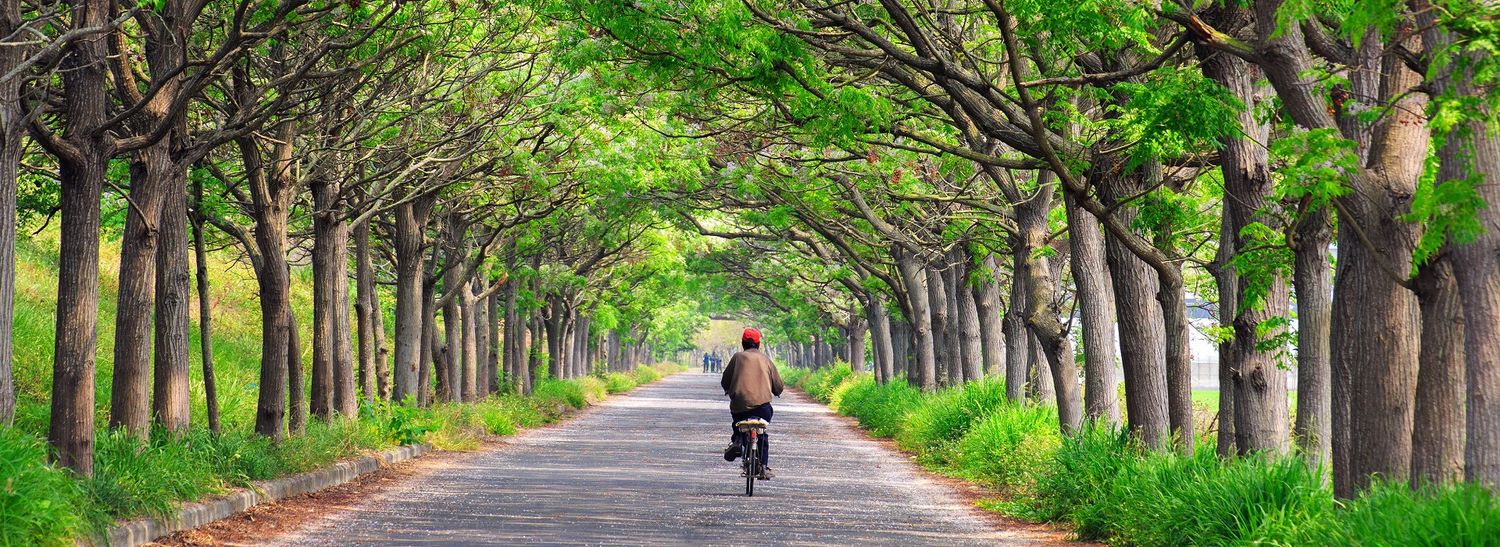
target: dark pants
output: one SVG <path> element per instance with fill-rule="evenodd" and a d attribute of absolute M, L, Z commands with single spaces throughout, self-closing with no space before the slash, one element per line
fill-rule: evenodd
<path fill-rule="evenodd" d="M 733 425 L 740 421 L 752 418 L 760 418 L 768 422 L 772 420 L 773 410 L 772 406 L 769 402 L 744 412 L 732 412 L 732 438 L 731 441 L 737 445 L 741 443 L 744 433 L 739 432 Z M 758 437 L 757 449 L 759 454 L 762 466 L 768 467 L 769 458 L 768 441 L 768 433 L 762 432 Z"/>

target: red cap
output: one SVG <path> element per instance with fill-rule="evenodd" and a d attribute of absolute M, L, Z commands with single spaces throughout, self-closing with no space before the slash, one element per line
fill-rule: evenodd
<path fill-rule="evenodd" d="M 761 332 L 754 328 L 745 328 L 742 335 L 742 340 L 749 340 L 759 345 L 761 341 Z"/>

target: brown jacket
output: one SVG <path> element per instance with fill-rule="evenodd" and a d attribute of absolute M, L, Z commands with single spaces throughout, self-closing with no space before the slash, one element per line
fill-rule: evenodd
<path fill-rule="evenodd" d="M 750 349 L 736 353 L 724 369 L 720 385 L 731 399 L 731 412 L 744 412 L 772 401 L 772 395 L 778 396 L 782 394 L 784 386 L 777 370 L 769 358 L 758 349 Z"/>

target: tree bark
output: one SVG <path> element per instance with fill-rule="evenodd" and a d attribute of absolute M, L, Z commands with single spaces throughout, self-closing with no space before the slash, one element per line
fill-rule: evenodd
<path fill-rule="evenodd" d="M 883 384 L 894 378 L 895 370 L 894 362 L 895 358 L 889 314 L 884 301 L 879 297 L 872 296 L 870 305 L 866 310 L 871 327 L 871 331 L 877 381 Z"/>
<path fill-rule="evenodd" d="M 1157 275 L 1147 263 L 1137 256 L 1114 233 L 1106 233 L 1106 256 L 1116 300 L 1122 363 L 1125 381 L 1127 422 L 1132 430 L 1148 448 L 1161 449 L 1168 445 L 1169 416 L 1166 359 L 1165 324 L 1160 304 L 1156 299 L 1159 283 Z M 1102 177 L 1099 186 L 1102 196 L 1112 205 L 1139 192 L 1141 188 L 1134 175 Z M 1137 215 L 1133 206 L 1121 206 L 1113 214 L 1127 225 L 1131 225 Z"/>
<path fill-rule="evenodd" d="M 564 378 L 561 347 L 564 333 L 563 316 L 567 313 L 563 310 L 564 306 L 560 295 L 549 295 L 547 305 L 550 313 L 544 318 L 549 354 L 548 366 L 550 378 Z"/>
<path fill-rule="evenodd" d="M 374 293 L 376 289 L 374 277 L 372 254 L 370 250 L 370 232 L 369 219 L 355 224 L 353 231 L 353 241 L 356 266 L 355 270 L 356 282 L 355 311 L 357 335 L 357 354 L 359 387 L 365 403 L 373 403 L 377 397 L 375 361 L 376 346 L 374 341 L 379 313 L 374 305 Z"/>
<path fill-rule="evenodd" d="M 848 360 L 854 372 L 865 372 L 865 344 L 868 327 L 864 318 L 857 316 L 851 319 L 847 338 Z"/>
<path fill-rule="evenodd" d="M 1448 256 L 1439 256 L 1420 268 L 1416 281 L 1416 289 L 1422 316 L 1420 363 L 1416 383 L 1410 481 L 1413 488 L 1459 481 L 1464 478 L 1465 426 L 1465 361 L 1464 350 L 1466 325 L 1463 313 L 1463 304 Z"/>
<path fill-rule="evenodd" d="M 959 278 L 959 283 L 953 288 L 957 295 L 959 318 L 959 332 L 961 339 L 961 352 L 963 356 L 963 380 L 968 381 L 980 381 L 984 376 L 984 353 L 982 339 L 982 327 L 978 313 L 978 308 L 974 292 L 968 281 L 968 274 L 966 270 Z"/>
<path fill-rule="evenodd" d="M 979 283 L 972 288 L 978 322 L 983 358 L 983 367 L 982 374 L 993 378 L 1002 376 L 1005 367 L 1006 351 L 1004 335 L 1001 289 L 998 281 L 999 271 L 998 262 L 992 254 L 984 258 L 985 270 Z"/>
<path fill-rule="evenodd" d="M 1333 436 L 1331 418 L 1331 396 L 1330 333 L 1332 286 L 1329 247 L 1332 237 L 1329 211 L 1325 208 L 1303 215 L 1294 229 L 1291 245 L 1294 255 L 1293 281 L 1298 315 L 1297 351 L 1298 398 L 1295 431 L 1300 450 L 1311 466 L 1326 470 L 1331 469 L 1331 440 Z"/>
<path fill-rule="evenodd" d="M 1237 446 L 1235 432 L 1236 417 L 1234 401 L 1234 378 L 1238 370 L 1236 363 L 1237 353 L 1233 336 L 1234 323 L 1239 305 L 1239 278 L 1233 264 L 1237 238 L 1230 221 L 1221 221 L 1219 247 L 1212 270 L 1217 284 L 1218 298 L 1219 326 L 1230 333 L 1229 337 L 1218 342 L 1217 347 L 1219 356 L 1218 373 L 1218 401 L 1216 453 L 1220 458 L 1229 459 L 1237 453 Z M 1222 205 L 1221 219 L 1230 219 L 1229 204 L 1226 200 Z"/>
<path fill-rule="evenodd" d="M 191 282 L 188 270 L 187 228 L 189 223 L 186 178 L 175 162 L 169 162 L 174 171 L 166 177 L 169 181 L 160 215 L 160 232 L 158 237 L 154 340 L 153 413 L 157 422 L 168 431 L 180 434 L 188 429 L 191 419 L 190 370 L 190 302 Z"/>
<path fill-rule="evenodd" d="M 1278 361 L 1281 350 L 1261 350 L 1261 325 L 1277 319 L 1285 319 L 1289 305 L 1286 280 L 1278 275 L 1269 280 L 1263 297 L 1247 306 L 1240 302 L 1246 288 L 1257 281 L 1235 269 L 1236 280 L 1232 375 L 1236 448 L 1240 454 L 1261 451 L 1280 453 L 1288 450 L 1288 402 L 1285 372 Z M 1238 57 L 1205 53 L 1205 73 L 1247 106 L 1237 116 L 1245 135 L 1224 139 L 1220 160 L 1226 195 L 1225 219 L 1236 250 L 1252 249 L 1256 242 L 1246 240 L 1244 230 L 1256 222 L 1275 229 L 1280 222 L 1262 212 L 1274 192 L 1269 165 L 1269 154 L 1264 144 L 1270 140 L 1270 127 L 1255 113 L 1255 106 L 1262 101 L 1263 93 L 1255 87 L 1260 73 L 1254 66 Z"/>
<path fill-rule="evenodd" d="M 443 343 L 446 353 L 445 363 L 447 367 L 442 382 L 446 388 L 446 402 L 462 402 L 470 389 L 464 385 L 465 377 L 464 326 L 461 293 L 466 290 L 463 283 L 457 278 L 460 274 L 454 257 L 450 254 L 447 259 L 444 276 L 444 292 L 458 291 L 458 296 L 448 299 L 442 307 L 444 334 Z"/>
<path fill-rule="evenodd" d="M 462 354 L 463 400 L 467 402 L 477 401 L 482 392 L 477 383 L 479 378 L 478 345 L 478 312 L 475 299 L 473 295 L 471 280 L 467 280 L 459 287 L 460 293 L 456 300 L 460 301 L 463 323 L 462 342 L 461 346 Z"/>
<path fill-rule="evenodd" d="M 289 300 L 286 305 L 288 321 L 287 338 L 288 348 L 286 365 L 288 372 L 287 378 L 288 384 L 288 429 L 291 434 L 298 435 L 303 434 L 308 417 L 307 392 L 307 385 L 304 380 L 300 332 L 295 314 L 291 313 Z"/>
<path fill-rule="evenodd" d="M 1017 250 L 1012 255 L 1013 262 L 1009 308 L 1004 319 L 1004 327 L 1005 340 L 1008 350 L 1005 371 L 1005 383 L 1007 398 L 1016 404 L 1024 401 L 1027 391 L 1027 373 L 1030 363 L 1030 335 L 1026 327 L 1027 293 L 1025 276 L 1020 272 L 1024 271 L 1026 258 L 1022 251 Z M 1025 244 L 1019 244 L 1014 247 L 1019 250 Z"/>
<path fill-rule="evenodd" d="M 951 304 L 944 271 L 930 264 L 927 268 L 928 289 L 935 353 L 936 379 L 941 386 L 953 385 L 954 379 L 953 371 L 961 358 L 957 353 L 956 338 L 953 332 L 952 324 L 956 319 L 951 312 Z"/>
<path fill-rule="evenodd" d="M 474 314 L 476 356 L 475 365 L 475 387 L 478 398 L 483 398 L 493 393 L 489 379 L 491 357 L 490 352 L 493 333 L 490 329 L 490 298 L 484 294 L 488 287 L 486 280 L 481 276 L 471 283 Z"/>
<path fill-rule="evenodd" d="M 214 435 L 218 435 L 221 431 L 214 365 L 213 338 L 209 273 L 204 233 L 204 215 L 195 208 L 192 218 L 192 231 L 194 246 L 198 297 L 199 303 L 200 357 L 203 375 L 207 417 L 209 429 Z M 203 193 L 201 183 L 194 182 L 195 207 L 201 207 L 203 202 Z"/>
<path fill-rule="evenodd" d="M 1500 492 L 1500 179 L 1500 140 L 1478 119 L 1445 136 L 1438 151 L 1439 163 L 1438 184 L 1474 181 L 1474 190 L 1487 206 L 1476 213 L 1483 232 L 1469 242 L 1450 241 L 1451 262 L 1459 293 L 1463 295 L 1466 429 L 1464 478 Z M 1434 77 L 1433 87 L 1460 100 L 1471 100 L 1484 92 L 1473 81 L 1473 73 L 1461 63 L 1454 63 Z M 1446 28 L 1434 23 L 1436 12 L 1427 2 L 1417 2 L 1419 25 L 1424 28 L 1423 45 L 1431 53 L 1449 45 L 1453 41 Z M 1464 61 L 1471 61 L 1479 53 L 1466 53 Z M 1424 348 L 1427 325 L 1424 317 Z"/>
<path fill-rule="evenodd" d="M 437 321 L 436 271 L 438 246 L 433 244 L 431 254 L 426 260 L 425 271 L 421 274 L 420 291 L 421 304 L 420 315 L 420 361 L 417 376 L 418 401 L 420 405 L 425 407 L 434 403 L 437 398 L 433 388 L 434 370 L 447 370 L 442 367 Z"/>
<path fill-rule="evenodd" d="M 1077 308 L 1081 326 L 1084 355 L 1084 411 L 1087 419 L 1098 421 L 1110 427 L 1118 427 L 1120 423 L 1115 325 L 1114 297 L 1108 281 L 1109 273 L 1105 255 L 1105 239 L 1097 219 L 1077 206 L 1075 198 L 1067 193 L 1065 201 L 1070 247 L 1070 265 L 1076 290 Z"/>
<path fill-rule="evenodd" d="M 909 369 L 910 373 L 908 377 L 916 387 L 926 392 L 934 391 L 937 386 L 936 346 L 933 332 L 930 296 L 927 273 L 917 259 L 906 252 L 894 249 L 896 261 L 906 287 L 905 293 L 909 301 L 909 308 L 913 316 L 908 323 L 912 344 L 912 351 L 915 361 Z"/>
<path fill-rule="evenodd" d="M 165 164 L 170 162 L 167 151 L 153 145 L 138 152 L 130 167 L 131 184 L 121 249 L 117 294 L 114 355 L 109 424 L 111 428 L 122 428 L 130 435 L 143 440 L 150 434 L 150 401 L 153 310 L 155 306 L 156 276 L 156 260 L 163 192 L 162 186 L 168 183 L 162 175 Z"/>
<path fill-rule="evenodd" d="M 16 263 L 17 185 L 24 137 L 27 127 L 24 108 L 20 98 L 22 78 L 13 78 L 9 80 L 0 80 L 0 427 L 9 427 L 13 422 L 16 402 L 13 372 L 14 350 L 14 336 L 13 331 Z M 0 36 L 9 36 L 23 24 L 19 1 L 7 0 L 0 3 Z M 15 67 L 31 52 L 25 47 L 0 47 L 0 67 Z"/>
<path fill-rule="evenodd" d="M 504 379 L 511 393 L 521 393 L 520 374 L 518 365 L 524 352 L 520 349 L 522 344 L 522 328 L 517 307 L 517 280 L 513 279 L 506 280 L 505 296 L 505 310 L 504 329 L 506 334 L 504 344 Z"/>
<path fill-rule="evenodd" d="M 392 400 L 403 403 L 408 396 L 420 403 L 422 397 L 418 383 L 418 370 L 423 357 L 424 301 L 423 278 L 425 254 L 422 249 L 425 245 L 423 230 L 436 197 L 430 195 L 397 204 L 395 211 L 396 291 L 395 332 L 396 336 L 393 375 Z"/>
<path fill-rule="evenodd" d="M 348 229 L 339 210 L 340 182 L 330 173 L 323 173 L 312 180 L 311 187 L 314 205 L 313 218 L 313 317 L 312 414 L 326 420 L 335 412 L 351 417 L 357 409 L 353 392 L 352 355 L 342 355 L 349 348 L 347 280 L 347 262 Z"/>

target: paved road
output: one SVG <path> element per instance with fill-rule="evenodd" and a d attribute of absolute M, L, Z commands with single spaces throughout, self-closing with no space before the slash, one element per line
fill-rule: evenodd
<path fill-rule="evenodd" d="M 714 376 L 686 372 L 638 389 L 629 396 L 617 397 L 567 423 L 521 435 L 505 448 L 477 455 L 385 491 L 351 509 L 330 516 L 281 541 L 291 545 L 326 544 L 625 544 L 629 545 L 856 544 L 1029 544 L 1024 534 L 997 531 L 947 488 L 925 479 L 902 457 L 870 441 L 829 414 L 826 408 L 789 395 L 776 402 L 771 465 L 779 474 L 773 481 L 757 484 L 756 497 L 745 498 L 737 464 L 726 463 L 720 454 L 729 434 L 726 404 Z"/>

